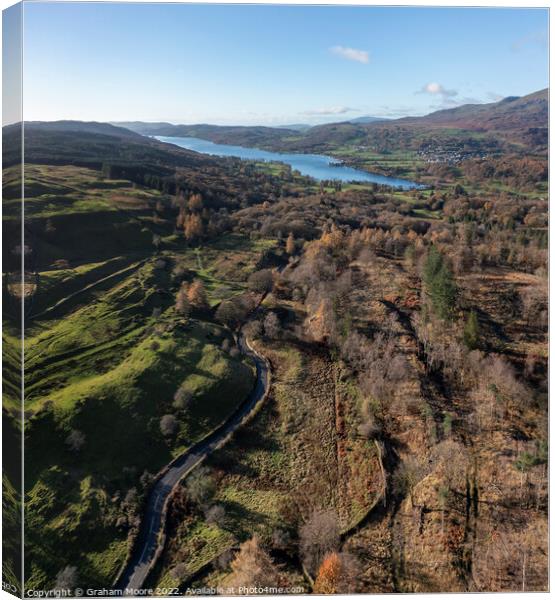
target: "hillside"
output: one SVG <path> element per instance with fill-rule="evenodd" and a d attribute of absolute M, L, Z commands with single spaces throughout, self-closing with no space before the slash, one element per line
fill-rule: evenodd
<path fill-rule="evenodd" d="M 16 388 L 18 306 L 22 293 L 26 299 L 26 542 L 28 587 L 50 590 L 67 567 L 83 588 L 110 588 L 134 548 L 154 474 L 232 414 L 256 383 L 253 365 L 236 342 L 239 329 L 270 363 L 271 381 L 267 400 L 244 426 L 173 491 L 168 511 L 167 543 L 146 584 L 174 588 L 231 585 L 240 575 L 255 584 L 260 569 L 239 569 L 254 546 L 255 567 L 263 560 L 265 581 L 300 587 L 305 592 L 541 591 L 547 588 L 547 161 L 541 153 L 508 154 L 493 132 L 486 145 L 481 132 L 416 127 L 390 136 L 386 125 L 339 124 L 315 128 L 312 139 L 333 146 L 325 131 L 345 140 L 335 151 L 365 168 L 413 172 L 427 187 L 402 191 L 370 184 L 314 182 L 281 165 L 204 156 L 102 124 L 59 124 L 26 126 L 25 150 L 26 286 L 19 286 L 17 251 L 4 278 L 4 425 L 15 425 L 20 414 Z M 4 148 L 10 162 L 4 169 L 3 226 L 7 251 L 19 246 L 21 193 L 12 129 L 7 128 Z M 492 156 L 434 163 L 438 146 L 425 155 L 398 146 L 450 140 L 474 153 L 490 147 Z M 10 527 L 17 504 L 9 472 L 4 497 Z M 343 575 L 330 583 L 324 576 L 330 559 Z M 368 132 L 379 129 L 382 137 L 370 138 Z"/>
<path fill-rule="evenodd" d="M 413 124 L 422 126 L 431 125 L 440 125 L 446 127 L 457 127 L 463 129 L 491 131 L 512 131 L 525 130 L 531 128 L 547 128 L 548 110 L 548 90 L 545 89 L 523 97 L 507 97 L 500 101 L 487 104 L 469 104 L 454 108 L 438 111 L 424 117 L 401 119 L 396 123 Z"/>
<path fill-rule="evenodd" d="M 470 104 L 450 109 L 440 110 L 423 117 L 417 117 L 383 120 L 365 117 L 344 122 L 314 126 L 304 131 L 264 127 L 230 127 L 211 125 L 173 125 L 165 123 L 119 123 L 124 127 L 145 135 L 182 136 L 197 137 L 219 143 L 260 147 L 264 149 L 305 152 L 329 151 L 338 150 L 344 146 L 363 145 L 395 145 L 396 149 L 417 149 L 440 130 L 458 130 L 445 134 L 450 137 L 479 139 L 474 134 L 495 134 L 497 143 L 502 140 L 511 144 L 524 145 L 531 148 L 546 146 L 548 119 L 548 90 L 543 90 L 521 97 L 509 97 L 497 102 L 485 104 Z"/>
<path fill-rule="evenodd" d="M 211 159 L 189 151 L 162 144 L 121 127 L 117 127 L 104 123 L 86 123 L 74 121 L 58 121 L 54 122 L 33 122 L 25 123 L 25 158 L 34 163 L 48 163 L 94 165 L 115 161 L 131 163 L 135 165 L 147 162 L 164 168 L 191 165 L 197 166 L 210 164 Z M 6 167 L 16 164 L 20 159 L 16 143 L 20 133 L 18 124 L 3 128 L 3 163 Z"/>
<path fill-rule="evenodd" d="M 280 141 L 289 136 L 298 135 L 298 130 L 293 129 L 256 126 L 219 126 L 206 124 L 190 125 L 174 125 L 167 123 L 124 122 L 118 124 L 142 135 L 184 137 L 197 137 L 219 143 L 232 143 L 238 145 L 257 147 L 261 145 L 265 145 Z"/>
<path fill-rule="evenodd" d="M 30 130 L 53 131 L 76 132 L 76 131 L 101 134 L 115 136 L 121 138 L 136 138 L 140 135 L 128 129 L 107 123 L 97 122 L 89 122 L 66 120 L 49 122 L 41 121 L 25 121 L 25 128 Z M 7 129 L 9 132 L 9 126 Z"/>

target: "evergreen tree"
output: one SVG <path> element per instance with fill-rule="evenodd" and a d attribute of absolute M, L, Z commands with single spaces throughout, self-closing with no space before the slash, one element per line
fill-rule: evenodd
<path fill-rule="evenodd" d="M 473 350 L 479 348 L 479 325 L 477 316 L 475 311 L 471 311 L 465 324 L 463 338 L 465 344 L 469 350 Z"/>
<path fill-rule="evenodd" d="M 452 271 L 441 253 L 433 245 L 428 254 L 424 267 L 422 277 L 425 289 L 430 298 L 432 307 L 437 316 L 441 319 L 448 320 L 452 319 L 457 297 L 457 288 L 454 280 Z"/>

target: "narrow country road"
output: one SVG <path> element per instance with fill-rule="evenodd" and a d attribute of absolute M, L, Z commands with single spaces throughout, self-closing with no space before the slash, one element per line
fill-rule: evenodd
<path fill-rule="evenodd" d="M 175 486 L 206 457 L 219 447 L 232 432 L 239 428 L 243 421 L 265 397 L 269 387 L 270 374 L 267 361 L 252 348 L 244 337 L 240 336 L 238 341 L 241 351 L 253 359 L 256 366 L 256 384 L 249 395 L 229 418 L 217 429 L 170 463 L 165 472 L 154 485 L 149 494 L 138 537 L 134 546 L 134 551 L 130 560 L 118 580 L 115 588 L 128 595 L 139 595 L 146 579 L 157 558 L 157 551 L 163 544 L 162 534 L 165 526 L 165 510 L 167 501 Z"/>

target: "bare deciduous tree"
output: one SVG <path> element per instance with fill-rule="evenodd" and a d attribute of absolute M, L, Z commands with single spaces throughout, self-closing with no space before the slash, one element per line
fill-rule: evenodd
<path fill-rule="evenodd" d="M 163 416 L 160 420 L 160 429 L 163 435 L 167 437 L 174 435 L 177 431 L 178 427 L 178 423 L 176 417 L 170 414 L 168 414 Z"/>
<path fill-rule="evenodd" d="M 216 490 L 216 486 L 210 470 L 206 466 L 201 466 L 193 471 L 187 478 L 186 483 L 186 488 L 189 498 L 203 509 L 207 507 L 213 497 Z"/>
<path fill-rule="evenodd" d="M 175 392 L 172 406 L 178 410 L 186 410 L 189 406 L 193 397 L 192 392 L 184 387 L 182 386 Z"/>
<path fill-rule="evenodd" d="M 281 325 L 278 316 L 273 312 L 269 312 L 264 321 L 264 332 L 267 337 L 273 339 L 278 337 L 280 333 L 281 329 Z"/>
<path fill-rule="evenodd" d="M 76 452 L 82 449 L 86 441 L 86 436 L 81 430 L 73 429 L 65 440 L 66 445 L 72 450 Z"/>
<path fill-rule="evenodd" d="M 273 272 L 269 269 L 264 269 L 251 274 L 248 280 L 249 289 L 257 293 L 266 293 L 271 291 L 273 287 Z"/>
<path fill-rule="evenodd" d="M 78 582 L 78 572 L 76 567 L 72 566 L 67 566 L 60 571 L 59 571 L 56 577 L 55 590 L 73 590 Z"/>
<path fill-rule="evenodd" d="M 303 562 L 310 573 L 315 574 L 318 567 L 327 554 L 336 551 L 339 545 L 340 534 L 337 514 L 332 510 L 315 510 L 310 517 L 301 527 L 299 531 L 300 545 L 300 550 Z"/>
<path fill-rule="evenodd" d="M 206 510 L 205 517 L 207 523 L 217 525 L 221 527 L 225 525 L 226 519 L 226 513 L 224 508 L 221 504 L 217 504 Z"/>

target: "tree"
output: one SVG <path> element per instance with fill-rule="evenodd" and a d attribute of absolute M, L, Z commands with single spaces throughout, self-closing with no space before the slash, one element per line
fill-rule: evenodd
<path fill-rule="evenodd" d="M 216 319 L 218 320 L 232 329 L 237 327 L 242 319 L 246 317 L 247 312 L 247 307 L 242 305 L 238 299 L 231 300 L 225 300 L 221 302 L 216 312 Z"/>
<path fill-rule="evenodd" d="M 189 572 L 186 564 L 182 562 L 177 564 L 170 570 L 170 574 L 172 578 L 179 582 L 183 580 Z"/>
<path fill-rule="evenodd" d="M 334 552 L 327 555 L 321 563 L 315 582 L 313 591 L 317 594 L 346 594 L 355 592 L 358 573 L 360 569 L 358 563 L 354 557 L 347 553 L 338 553 Z"/>
<path fill-rule="evenodd" d="M 186 214 L 183 208 L 180 208 L 179 212 L 176 218 L 176 229 L 184 229 L 185 222 L 186 218 Z"/>
<path fill-rule="evenodd" d="M 190 499 L 202 508 L 206 508 L 209 504 L 214 495 L 216 490 L 216 486 L 208 467 L 201 466 L 193 471 L 186 481 L 186 487 L 187 493 Z"/>
<path fill-rule="evenodd" d="M 188 207 L 191 212 L 201 212 L 204 207 L 203 202 L 202 196 L 199 194 L 193 194 L 189 199 L 188 203 Z"/>
<path fill-rule="evenodd" d="M 281 329 L 281 325 L 278 317 L 275 312 L 269 312 L 264 321 L 264 332 L 267 337 L 272 339 L 278 337 Z"/>
<path fill-rule="evenodd" d="M 264 269 L 253 273 L 252 273 L 248 280 L 248 285 L 250 290 L 257 293 L 268 293 L 272 290 L 273 286 L 273 272 L 269 269 Z"/>
<path fill-rule="evenodd" d="M 408 456 L 404 462 L 398 467 L 394 474 L 394 488 L 400 495 L 404 495 L 408 493 L 411 501 L 411 506 L 415 508 L 414 490 L 416 486 L 422 479 L 425 475 L 425 469 L 421 462 L 414 456 Z"/>
<path fill-rule="evenodd" d="M 176 302 L 175 307 L 177 311 L 182 315 L 186 317 L 189 315 L 190 309 L 190 304 L 188 298 L 188 287 L 187 283 L 183 282 L 176 296 Z"/>
<path fill-rule="evenodd" d="M 463 340 L 465 344 L 469 350 L 476 350 L 479 346 L 479 325 L 477 316 L 475 311 L 473 309 L 469 315 L 465 324 L 463 335 Z"/>
<path fill-rule="evenodd" d="M 451 321 L 457 297 L 457 289 L 453 277 L 452 271 L 444 259 L 442 254 L 432 245 L 424 266 L 422 278 L 427 292 L 431 300 L 432 307 L 438 318 Z"/>
<path fill-rule="evenodd" d="M 72 566 L 67 566 L 59 572 L 56 577 L 55 590 L 73 590 L 77 584 L 78 580 L 78 572 L 76 567 Z"/>
<path fill-rule="evenodd" d="M 262 329 L 260 321 L 256 320 L 251 320 L 243 327 L 243 331 L 247 338 L 255 339 L 260 336 Z"/>
<path fill-rule="evenodd" d="M 177 410 L 184 410 L 188 408 L 193 396 L 191 391 L 182 386 L 175 392 L 172 406 Z"/>
<path fill-rule="evenodd" d="M 451 435 L 452 429 L 453 417 L 450 413 L 446 413 L 444 414 L 443 423 L 443 429 L 444 437 L 447 438 Z"/>
<path fill-rule="evenodd" d="M 314 574 L 326 555 L 334 551 L 338 548 L 340 539 L 340 534 L 337 516 L 333 510 L 321 511 L 323 510 L 315 510 L 310 517 L 301 527 L 299 532 L 301 556 L 304 564 L 310 573 Z"/>
<path fill-rule="evenodd" d="M 81 431 L 74 429 L 69 434 L 65 441 L 66 445 L 72 450 L 78 452 L 83 446 L 85 444 L 86 438 L 85 434 Z"/>
<path fill-rule="evenodd" d="M 160 420 L 160 429 L 163 435 L 167 437 L 174 435 L 177 431 L 178 427 L 178 423 L 176 417 L 170 414 L 168 414 L 163 416 Z"/>
<path fill-rule="evenodd" d="M 195 242 L 199 241 L 203 237 L 204 229 L 201 217 L 196 213 L 194 214 L 190 214 L 186 216 L 184 228 L 186 241 Z"/>
<path fill-rule="evenodd" d="M 295 253 L 296 247 L 295 240 L 292 232 L 291 232 L 288 237 L 286 243 L 286 250 L 287 254 L 292 255 Z"/>
<path fill-rule="evenodd" d="M 154 476 L 147 470 L 145 470 L 141 476 L 140 478 L 140 482 L 143 489 L 145 490 L 149 487 L 152 482 L 154 478 Z"/>
<path fill-rule="evenodd" d="M 187 298 L 190 305 L 199 310 L 206 310 L 209 306 L 208 300 L 204 285 L 201 280 L 195 279 L 189 288 L 187 294 Z"/>
<path fill-rule="evenodd" d="M 341 574 L 341 561 L 337 552 L 326 555 L 320 567 L 315 582 L 313 591 L 317 594 L 332 594 L 337 593 L 338 584 Z"/>
<path fill-rule="evenodd" d="M 231 563 L 232 572 L 228 581 L 229 586 L 235 588 L 235 593 L 239 593 L 239 588 L 278 586 L 282 578 L 279 572 L 268 553 L 262 546 L 257 535 L 242 544 L 239 551 Z"/>
<path fill-rule="evenodd" d="M 226 513 L 224 507 L 218 504 L 211 507 L 206 511 L 205 517 L 207 524 L 213 524 L 217 525 L 221 527 L 225 525 L 226 517 Z"/>

